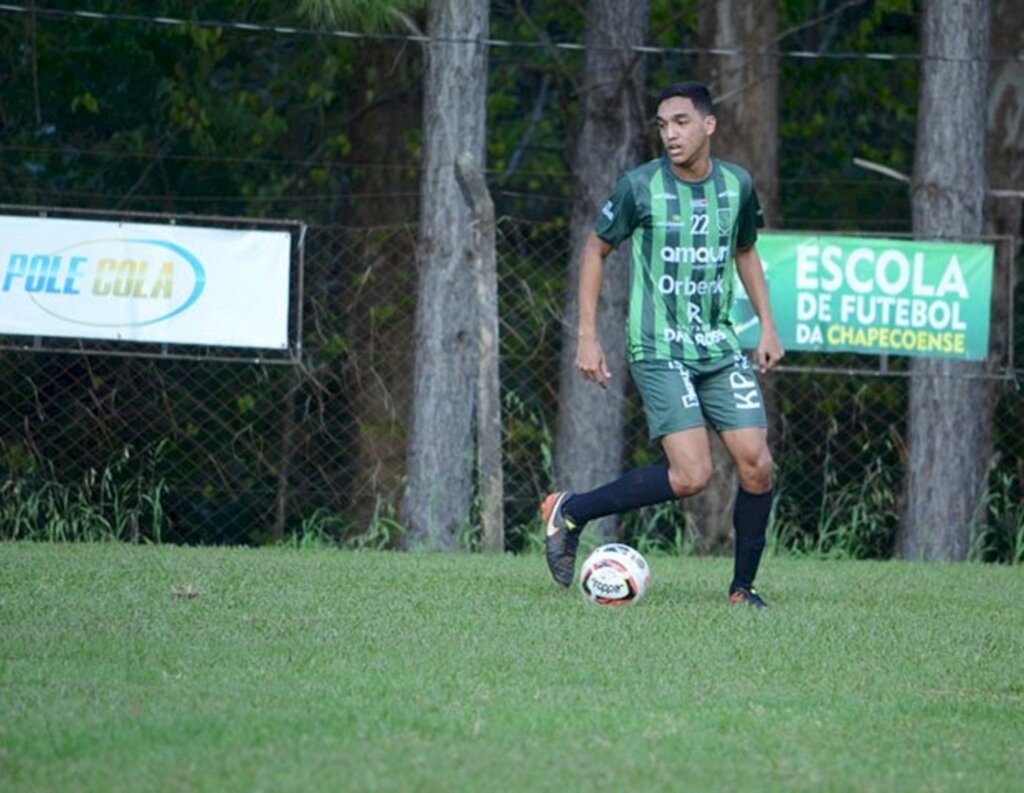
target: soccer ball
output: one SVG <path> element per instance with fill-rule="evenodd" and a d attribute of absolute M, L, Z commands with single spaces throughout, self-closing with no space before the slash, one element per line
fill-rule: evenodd
<path fill-rule="evenodd" d="M 624 544 L 613 543 L 599 546 L 584 561 L 580 575 L 580 585 L 583 595 L 595 604 L 616 606 L 630 604 L 640 600 L 648 588 L 651 580 L 651 570 L 645 559 L 638 551 Z"/>

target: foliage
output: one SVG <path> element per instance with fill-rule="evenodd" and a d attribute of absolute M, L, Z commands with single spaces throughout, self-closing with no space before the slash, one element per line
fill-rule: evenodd
<path fill-rule="evenodd" d="M 88 468 L 78 481 L 64 481 L 51 461 L 34 460 L 27 476 L 17 473 L 25 468 L 25 460 L 12 465 L 10 457 L 0 462 L 6 475 L 0 483 L 0 540 L 38 540 L 68 542 L 85 542 L 96 541 L 159 542 L 169 525 L 165 504 L 167 484 L 161 469 L 166 443 L 162 442 L 140 451 L 125 447 L 100 469 Z"/>
<path fill-rule="evenodd" d="M 43 16 L 0 15 L 0 36 L 6 43 L 8 100 L 0 110 L 4 144 L 0 184 L 8 200 L 28 203 L 304 217 L 308 221 L 346 209 L 346 195 L 366 177 L 359 170 L 385 164 L 365 157 L 368 148 L 356 126 L 373 109 L 417 90 L 398 64 L 419 59 L 419 48 L 378 38 L 357 40 L 200 26 L 175 27 L 114 20 L 58 20 Z M 881 51 L 916 53 L 918 7 L 912 0 L 787 0 L 781 6 L 779 49 L 821 53 L 822 58 L 783 58 L 780 62 L 783 211 L 787 226 L 905 230 L 908 216 L 905 188 L 853 167 L 852 157 L 865 157 L 906 172 L 912 161 L 918 64 L 913 60 L 877 61 L 827 57 L 841 53 Z M 578 50 L 557 48 L 557 44 L 584 40 L 584 4 L 534 1 L 493 4 L 491 36 L 538 46 L 491 49 L 488 100 L 488 159 L 499 212 L 534 217 L 565 216 L 574 188 L 571 170 L 582 63 Z M 268 0 L 243 6 L 224 0 L 193 4 L 170 1 L 114 3 L 95 3 L 96 11 L 304 27 L 313 24 L 406 34 L 422 12 L 423 0 L 305 0 L 298 4 Z M 695 72 L 699 3 L 652 0 L 651 44 L 668 50 L 646 55 L 650 89 Z M 409 128 L 404 157 L 415 174 L 418 132 Z"/>
<path fill-rule="evenodd" d="M 415 27 L 409 15 L 424 11 L 427 0 L 300 0 L 298 8 L 300 13 L 306 15 L 317 24 L 326 27 L 338 27 L 353 25 L 361 30 L 369 32 L 381 31 L 406 26 Z"/>
<path fill-rule="evenodd" d="M 407 532 L 399 520 L 394 506 L 385 503 L 377 497 L 372 515 L 367 526 L 361 530 L 350 518 L 320 506 L 302 518 L 299 530 L 292 533 L 288 543 L 292 548 L 316 548 L 339 547 L 355 550 L 383 550 L 400 548 Z"/>
<path fill-rule="evenodd" d="M 576 122 L 582 57 L 578 52 L 557 48 L 558 43 L 582 41 L 585 15 L 580 3 L 518 2 L 493 4 L 491 15 L 491 35 L 497 39 L 538 42 L 525 63 L 521 53 L 497 47 L 490 49 L 489 66 L 487 161 L 491 175 L 489 179 L 498 214 L 549 221 L 567 218 L 575 184 L 570 168 Z"/>
<path fill-rule="evenodd" d="M 1007 562 L 1013 564 L 1024 564 L 1024 465 L 1018 461 L 1017 469 L 1013 470 L 1007 467 L 1001 457 L 997 453 L 989 467 L 988 486 L 981 506 L 980 517 L 973 528 L 969 558 L 976 561 L 995 562 Z"/>
<path fill-rule="evenodd" d="M 333 181 L 344 177 L 331 162 L 348 154 L 351 145 L 344 126 L 361 98 L 344 87 L 360 80 L 352 42 L 195 26 L 147 26 L 115 20 L 61 22 L 6 15 L 0 19 L 0 36 L 8 42 L 11 93 L 0 114 L 0 126 L 6 142 L 0 181 L 8 201 L 118 209 L 309 217 L 318 204 L 295 199 L 324 193 Z M 140 4 L 108 3 L 105 11 L 241 21 L 238 4 L 225 1 L 205 4 L 149 3 Z M 259 10 L 283 23 L 300 21 L 289 3 L 269 2 Z M 13 46 L 19 40 L 32 46 Z"/>
<path fill-rule="evenodd" d="M 619 529 L 622 541 L 636 548 L 644 555 L 656 554 L 665 554 L 677 556 L 689 556 L 695 553 L 697 531 L 689 514 L 683 512 L 677 502 L 667 502 L 662 504 L 645 508 L 623 516 Z"/>
<path fill-rule="evenodd" d="M 800 516 L 797 503 L 783 485 L 779 488 L 779 504 L 776 508 L 776 518 L 772 524 L 773 546 L 797 554 L 809 554 L 822 558 L 883 559 L 891 557 L 899 516 L 898 505 L 901 482 L 900 469 L 887 463 L 882 456 L 876 456 L 858 478 L 851 479 L 835 469 L 830 458 L 826 458 L 819 511 L 811 516 Z"/>
<path fill-rule="evenodd" d="M 910 231 L 909 201 L 904 184 L 863 171 L 852 163 L 856 156 L 908 173 L 913 161 L 919 63 L 912 58 L 892 61 L 860 60 L 827 57 L 839 53 L 891 52 L 912 55 L 920 49 L 916 33 L 917 11 L 912 0 L 875 0 L 871 2 L 814 2 L 789 0 L 781 5 L 782 48 L 822 54 L 821 58 L 784 58 L 780 64 L 780 160 L 784 225 L 793 228 L 901 232 Z M 820 24 L 806 24 L 819 17 Z"/>
<path fill-rule="evenodd" d="M 506 218 L 499 225 L 499 304 L 501 308 L 501 336 L 503 456 L 505 500 L 506 547 L 516 552 L 531 547 L 536 529 L 538 495 L 554 489 L 554 428 L 560 347 L 559 324 L 552 320 L 560 315 L 564 298 L 564 271 L 561 266 L 568 244 L 565 224 L 560 222 L 528 223 Z"/>
<path fill-rule="evenodd" d="M 898 441 L 901 426 L 895 422 L 902 396 L 902 383 L 873 378 L 858 380 L 835 375 L 798 374 L 779 382 L 781 437 L 774 454 L 778 464 L 776 501 L 772 529 L 777 546 L 795 552 L 843 558 L 888 558 L 893 550 L 899 516 L 898 505 L 903 466 Z"/>

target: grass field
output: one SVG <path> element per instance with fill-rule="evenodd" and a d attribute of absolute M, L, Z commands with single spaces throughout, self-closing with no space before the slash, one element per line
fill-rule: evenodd
<path fill-rule="evenodd" d="M 760 580 L 773 608 L 766 614 L 724 606 L 728 560 L 655 557 L 653 590 L 637 607 L 610 609 L 588 605 L 576 591 L 559 592 L 546 576 L 540 557 L 390 554 L 288 549 L 209 549 L 115 545 L 1 544 L 0 563 L 0 790 L 147 790 L 654 791 L 1005 791 L 1019 788 L 1024 774 L 1024 568 L 767 559 Z"/>

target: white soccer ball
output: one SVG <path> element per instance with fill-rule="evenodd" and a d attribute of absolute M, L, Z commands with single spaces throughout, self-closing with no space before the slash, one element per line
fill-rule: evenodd
<path fill-rule="evenodd" d="M 596 548 L 584 561 L 580 575 L 580 587 L 585 597 L 595 604 L 616 606 L 634 603 L 641 599 L 650 585 L 651 569 L 642 555 L 632 547 L 619 543 L 610 543 Z"/>

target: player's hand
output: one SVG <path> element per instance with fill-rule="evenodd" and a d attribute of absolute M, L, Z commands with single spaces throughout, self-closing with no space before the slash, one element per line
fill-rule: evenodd
<path fill-rule="evenodd" d="M 784 356 L 784 351 L 775 326 L 763 327 L 755 353 L 755 361 L 761 371 L 766 372 L 775 366 Z"/>
<path fill-rule="evenodd" d="M 611 374 L 608 368 L 602 346 L 596 338 L 588 337 L 581 337 L 578 343 L 576 357 L 576 364 L 584 378 L 596 383 L 605 389 Z"/>

